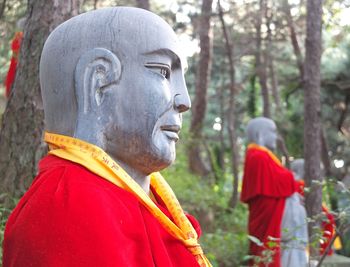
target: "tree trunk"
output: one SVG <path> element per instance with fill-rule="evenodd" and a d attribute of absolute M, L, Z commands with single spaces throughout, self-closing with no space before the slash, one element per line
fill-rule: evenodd
<path fill-rule="evenodd" d="M 306 49 L 304 71 L 304 148 L 305 168 L 306 186 L 310 187 L 310 191 L 306 195 L 306 209 L 309 217 L 315 218 L 321 212 L 322 198 L 322 186 L 318 182 L 322 181 L 320 168 L 321 156 L 321 132 L 320 113 L 321 109 L 320 98 L 320 64 L 322 49 L 321 44 L 322 38 L 321 34 L 322 20 L 322 0 L 307 0 L 307 22 Z M 311 242 L 315 240 L 315 228 L 321 223 L 316 221 L 309 224 L 309 234 Z M 318 248 L 311 249 L 311 256 L 315 258 L 318 254 Z M 315 183 L 312 181 L 319 181 Z"/>
<path fill-rule="evenodd" d="M 345 107 L 342 111 L 340 117 L 338 121 L 338 126 L 337 124 L 338 131 L 345 135 L 345 132 L 343 128 L 343 124 L 347 116 L 348 110 L 349 110 L 350 100 L 350 93 L 347 93 L 345 97 L 344 104 L 345 102 Z"/>
<path fill-rule="evenodd" d="M 253 118 L 257 116 L 256 99 L 256 73 L 253 73 L 249 79 L 249 97 L 247 103 L 247 111 L 249 116 Z"/>
<path fill-rule="evenodd" d="M 206 111 L 207 101 L 207 92 L 210 79 L 211 68 L 212 46 L 210 30 L 210 22 L 212 7 L 212 0 L 203 0 L 202 4 L 200 20 L 198 30 L 199 28 L 200 49 L 199 60 L 196 74 L 195 91 L 195 98 L 193 103 L 191 124 L 190 128 L 191 136 L 192 136 L 189 151 L 189 167 L 192 172 L 203 176 L 209 173 L 208 168 L 201 157 L 201 149 L 200 144 L 202 137 L 202 129 Z"/>
<path fill-rule="evenodd" d="M 19 198 L 26 191 L 37 171 L 37 162 L 46 152 L 46 145 L 42 143 L 43 117 L 43 109 L 39 81 L 39 63 L 42 47 L 49 33 L 59 24 L 73 15 L 78 14 L 79 2 L 70 0 L 59 1 L 49 0 L 29 0 L 28 5 L 26 21 L 24 32 L 24 37 L 21 48 L 17 73 L 12 92 L 3 115 L 2 125 L 0 135 L 0 175 L 1 179 L 0 186 L 1 192 L 7 194 L 2 200 L 8 208 L 11 206 L 10 199 Z"/>
<path fill-rule="evenodd" d="M 0 19 L 3 17 L 6 6 L 6 0 L 3 0 L 1 5 L 0 8 Z"/>
<path fill-rule="evenodd" d="M 274 4 L 272 0 L 271 4 L 272 6 L 270 9 L 266 8 L 266 13 L 265 18 L 266 16 L 267 34 L 267 48 L 268 62 L 268 66 L 269 74 L 271 82 L 271 86 L 273 97 L 275 104 L 276 108 L 275 112 L 280 114 L 282 111 L 280 96 L 278 88 L 278 83 L 274 66 L 273 46 L 272 37 L 272 32 L 270 24 L 271 24 L 273 17 L 273 6 Z"/>
<path fill-rule="evenodd" d="M 285 158 L 286 162 L 285 163 L 285 165 L 288 169 L 290 165 L 289 154 L 287 147 L 285 143 L 285 141 L 282 135 L 279 135 L 277 142 L 277 146 L 278 148 L 282 153 Z"/>
<path fill-rule="evenodd" d="M 232 196 L 229 203 L 231 208 L 235 208 L 237 204 L 238 200 L 238 173 L 239 155 L 237 146 L 237 142 L 235 122 L 236 117 L 235 116 L 236 111 L 235 106 L 236 91 L 235 88 L 235 70 L 233 60 L 233 46 L 228 35 L 227 29 L 225 24 L 223 11 L 221 5 L 220 0 L 218 1 L 219 17 L 221 22 L 225 43 L 227 56 L 229 61 L 229 66 L 230 88 L 230 94 L 228 116 L 228 123 L 227 123 L 230 140 L 230 144 L 232 149 L 232 154 L 231 162 L 233 177 L 233 191 Z"/>
<path fill-rule="evenodd" d="M 302 81 L 304 76 L 304 65 L 303 58 L 299 44 L 294 24 L 290 6 L 288 2 L 288 0 L 285 0 L 284 5 L 284 9 L 286 14 L 288 26 L 289 27 L 290 35 L 291 40 L 294 53 L 295 54 L 300 75 L 301 80 L 300 83 L 304 82 Z"/>
<path fill-rule="evenodd" d="M 136 1 L 137 5 L 138 8 L 142 8 L 148 10 L 150 10 L 150 7 L 149 0 L 138 0 Z"/>
<path fill-rule="evenodd" d="M 256 73 L 259 78 L 259 80 L 263 102 L 263 116 L 266 117 L 270 118 L 271 116 L 269 98 L 269 93 L 267 84 L 266 63 L 266 57 L 263 49 L 261 31 L 262 21 L 263 15 L 266 8 L 266 0 L 260 0 L 260 8 L 257 15 L 256 26 L 256 44 L 257 48 L 256 53 Z"/>
<path fill-rule="evenodd" d="M 220 110 L 221 126 L 221 130 L 219 134 L 220 141 L 220 145 L 218 161 L 219 166 L 222 171 L 222 173 L 225 173 L 225 144 L 224 129 L 226 124 L 225 113 L 225 106 L 224 93 L 225 89 L 224 85 L 220 87 L 219 92 L 220 96 L 219 97 Z"/>
<path fill-rule="evenodd" d="M 277 113 L 281 113 L 282 112 L 282 108 L 280 95 L 278 85 L 274 64 L 274 60 L 272 55 L 270 53 L 269 64 L 269 72 L 271 80 L 271 85 L 272 91 Z"/>
<path fill-rule="evenodd" d="M 332 169 L 331 160 L 329 156 L 329 150 L 327 141 L 325 133 L 323 128 L 321 128 L 321 157 L 324 168 L 324 174 L 327 180 L 328 180 L 327 189 L 329 197 L 331 208 L 331 210 L 338 210 L 338 200 L 336 196 L 336 191 L 332 190 L 331 183 L 330 179 L 337 179 L 336 175 Z"/>

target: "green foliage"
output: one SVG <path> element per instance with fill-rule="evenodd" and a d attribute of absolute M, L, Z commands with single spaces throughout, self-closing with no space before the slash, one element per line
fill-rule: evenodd
<path fill-rule="evenodd" d="M 0 208 L 0 244 L 4 243 L 3 242 L 4 236 L 5 225 L 7 220 L 7 216 L 9 212 L 9 210 L 8 210 L 1 205 Z M 2 248 L 0 251 L 0 262 L 2 262 Z"/>
<path fill-rule="evenodd" d="M 244 260 L 246 260 L 245 256 L 248 250 L 247 235 L 243 232 L 233 232 L 233 229 L 224 231 L 220 228 L 212 233 L 208 233 L 204 234 L 201 240 L 204 250 L 208 252 L 207 255 L 214 267 L 219 266 L 225 267 L 242 266 Z"/>
<path fill-rule="evenodd" d="M 184 142 L 189 134 L 187 125 L 186 123 L 181 135 L 180 142 L 177 146 L 177 158 L 174 164 L 169 168 L 161 172 L 175 192 L 185 210 L 198 218 L 201 224 L 203 232 L 201 239 L 202 246 L 208 257 L 214 266 L 228 267 L 237 266 L 241 266 L 248 251 L 248 241 L 246 232 L 247 222 L 247 207 L 240 203 L 235 210 L 231 210 L 228 206 L 229 201 L 232 191 L 231 180 L 227 177 L 232 177 L 228 174 L 224 174 L 221 180 L 217 182 L 211 177 L 203 178 L 190 174 L 187 169 L 187 157 L 186 148 L 187 142 Z"/>
<path fill-rule="evenodd" d="M 255 241 L 247 235 L 247 207 L 239 203 L 234 211 L 227 207 L 232 194 L 231 153 L 227 131 L 227 108 L 229 100 L 229 87 L 228 60 L 223 40 L 221 27 L 215 12 L 213 12 L 213 57 L 208 96 L 208 103 L 206 116 L 203 126 L 203 139 L 197 141 L 207 146 L 206 159 L 211 159 L 213 171 L 208 177 L 199 177 L 189 173 L 187 165 L 187 150 L 190 137 L 189 131 L 190 111 L 184 115 L 184 126 L 177 149 L 177 159 L 173 166 L 162 172 L 164 176 L 172 187 L 186 211 L 198 217 L 203 228 L 201 242 L 209 258 L 215 266 L 243 266 L 251 256 L 247 255 L 248 249 L 248 240 Z M 329 154 L 334 177 L 323 192 L 324 198 L 329 203 L 338 203 L 341 207 L 335 212 L 340 225 L 349 225 L 350 217 L 347 186 L 337 182 L 349 174 L 350 158 L 350 139 L 338 130 L 340 113 L 344 110 L 345 97 L 349 90 L 340 86 L 350 82 L 350 34 L 349 26 L 341 25 L 340 13 L 347 3 L 341 1 L 327 0 L 324 4 L 324 17 L 321 101 L 322 99 L 322 122 L 329 148 Z M 259 83 L 255 73 L 256 31 L 253 18 L 257 15 L 259 1 L 247 1 L 243 4 L 233 1 L 222 1 L 225 12 L 225 19 L 233 47 L 234 60 L 236 75 L 236 130 L 241 159 L 239 168 L 241 177 L 242 173 L 245 138 L 245 126 L 248 120 L 262 114 L 262 102 Z M 289 37 L 289 29 L 285 20 L 285 15 L 281 10 L 281 1 L 271 1 L 275 7 L 273 22 L 274 27 L 273 34 L 272 54 L 282 102 L 282 111 L 278 113 L 271 94 L 272 117 L 277 123 L 279 131 L 284 138 L 290 155 L 296 158 L 303 157 L 303 130 L 304 122 L 303 91 L 296 58 Z M 198 43 L 197 33 L 199 28 L 198 15 L 200 11 L 200 1 L 150 1 L 153 11 L 162 16 L 175 28 L 178 34 L 185 34 Z M 8 0 L 5 15 L 0 22 L 0 80 L 1 84 L 6 74 L 11 55 L 10 44 L 16 29 L 16 21 L 24 15 L 26 4 L 25 0 Z M 305 28 L 305 6 L 294 3 L 293 7 L 297 12 L 293 16 L 302 53 Z M 197 65 L 197 53 L 189 61 L 189 66 L 186 76 L 186 82 L 193 101 L 194 95 L 196 70 L 201 67 Z M 134 6 L 136 1 L 98 0 L 99 6 L 125 5 Z M 349 233 L 345 233 L 343 254 L 350 255 L 350 240 Z M 96 1 L 86 0 L 80 11 L 92 10 Z M 3 234 L 5 218 L 3 211 L 0 207 L 0 234 Z M 271 258 L 271 251 L 267 250 L 262 258 L 256 259 L 267 263 Z M 220 118 L 221 131 L 214 130 L 213 125 L 216 118 Z M 344 160 L 344 167 L 334 168 L 333 160 Z M 219 156 L 223 156 L 225 167 L 219 165 Z M 220 133 L 224 138 L 224 142 L 220 143 Z M 339 187 L 343 187 L 343 192 L 335 191 Z M 276 242 L 272 241 L 268 243 L 272 248 Z M 322 238 L 320 230 L 316 239 Z M 350 122 L 348 118 L 346 124 L 349 129 Z M 268 76 L 270 89 L 271 82 Z"/>

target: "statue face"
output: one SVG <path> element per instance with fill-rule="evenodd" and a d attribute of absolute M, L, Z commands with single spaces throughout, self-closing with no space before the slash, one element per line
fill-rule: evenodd
<path fill-rule="evenodd" d="M 277 128 L 275 124 L 271 121 L 269 121 L 266 125 L 266 129 L 263 134 L 264 142 L 266 147 L 272 150 L 275 150 L 277 146 L 277 139 L 278 137 L 277 132 Z"/>
<path fill-rule="evenodd" d="M 123 52 L 115 52 L 120 59 L 122 67 L 121 77 L 117 85 L 107 92 L 109 101 L 105 114 L 109 117 L 105 133 L 106 145 L 105 149 L 109 155 L 135 169 L 146 174 L 163 169 L 172 163 L 175 159 L 175 144 L 179 138 L 179 134 L 182 124 L 182 113 L 190 108 L 190 101 L 184 78 L 184 63 L 181 59 L 177 39 L 171 28 L 162 21 L 154 27 L 151 20 L 150 24 L 144 23 L 138 26 L 137 32 L 127 32 L 128 28 L 124 29 L 125 33 L 124 43 L 121 44 Z M 136 42 L 130 43 L 130 34 L 134 34 L 138 37 Z"/>
<path fill-rule="evenodd" d="M 248 123 L 247 128 L 247 133 L 249 142 L 253 142 L 259 145 L 264 146 L 272 150 L 275 150 L 277 146 L 277 137 L 278 139 L 276 123 L 270 119 L 265 117 L 258 117 L 253 119 Z"/>

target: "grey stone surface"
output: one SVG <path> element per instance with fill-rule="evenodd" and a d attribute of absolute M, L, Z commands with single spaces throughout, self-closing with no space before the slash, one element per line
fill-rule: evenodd
<path fill-rule="evenodd" d="M 246 131 L 247 132 L 248 142 L 253 143 L 266 147 L 271 150 L 275 150 L 276 148 L 278 135 L 277 137 L 277 129 L 276 125 L 273 120 L 263 117 L 258 117 L 249 121 Z"/>
<path fill-rule="evenodd" d="M 282 222 L 282 246 L 281 261 L 283 267 L 307 266 L 308 262 L 307 253 L 308 238 L 307 221 L 307 215 L 305 210 L 303 197 L 299 193 L 295 193 L 286 199 L 285 207 Z M 296 180 L 304 179 L 304 159 L 295 159 L 291 164 L 291 169 Z"/>

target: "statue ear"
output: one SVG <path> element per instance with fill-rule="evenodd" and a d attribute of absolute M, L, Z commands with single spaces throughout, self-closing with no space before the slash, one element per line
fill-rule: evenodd
<path fill-rule="evenodd" d="M 263 136 L 261 131 L 257 131 L 256 134 L 255 141 L 256 139 L 257 144 L 261 146 L 265 146 L 265 138 Z"/>
<path fill-rule="evenodd" d="M 94 48 L 81 55 L 75 69 L 75 89 L 78 105 L 78 113 L 83 112 L 83 114 L 87 114 L 89 110 L 95 110 L 104 102 L 104 90 L 111 85 L 117 83 L 121 75 L 121 63 L 117 56 L 109 50 L 102 48 Z"/>

